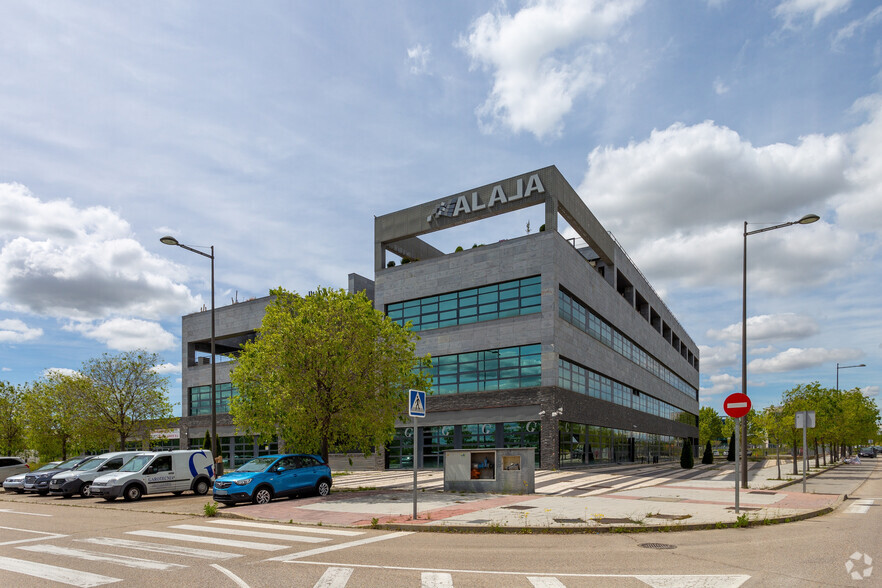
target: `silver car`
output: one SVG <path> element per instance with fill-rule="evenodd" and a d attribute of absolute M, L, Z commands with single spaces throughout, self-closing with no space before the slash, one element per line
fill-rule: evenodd
<path fill-rule="evenodd" d="M 9 457 L 0 457 L 0 482 L 4 481 L 9 476 L 20 474 L 29 472 L 29 468 L 25 461 L 18 457 Z"/>
<path fill-rule="evenodd" d="M 8 477 L 4 480 L 2 485 L 5 492 L 24 493 L 24 486 L 26 474 L 18 474 Z M 46 464 L 34 472 L 44 470 L 54 469 L 62 462 L 58 461 L 54 461 Z"/>

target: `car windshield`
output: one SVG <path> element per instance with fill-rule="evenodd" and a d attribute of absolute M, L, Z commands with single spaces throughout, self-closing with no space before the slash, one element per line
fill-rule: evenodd
<path fill-rule="evenodd" d="M 97 457 L 88 460 L 75 467 L 74 470 L 79 471 L 90 471 L 95 469 L 101 465 L 106 459 Z"/>
<path fill-rule="evenodd" d="M 123 465 L 118 471 L 123 472 L 135 472 L 140 470 L 155 456 L 149 455 L 140 455 L 134 457 Z"/>
<path fill-rule="evenodd" d="M 64 462 L 51 469 L 69 469 L 74 467 L 78 463 L 83 459 L 79 456 L 78 458 L 74 458 Z"/>
<path fill-rule="evenodd" d="M 274 458 L 260 457 L 252 460 L 239 467 L 236 471 L 239 472 L 261 472 L 277 460 Z"/>
<path fill-rule="evenodd" d="M 55 469 L 59 467 L 59 463 L 57 462 L 53 462 L 55 463 L 49 463 L 33 471 L 39 471 Z"/>

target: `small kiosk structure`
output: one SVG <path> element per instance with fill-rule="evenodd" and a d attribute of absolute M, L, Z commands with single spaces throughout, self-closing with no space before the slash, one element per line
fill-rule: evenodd
<path fill-rule="evenodd" d="M 497 449 L 446 450 L 444 460 L 444 491 L 519 494 L 535 493 L 535 448 L 506 448 Z"/>

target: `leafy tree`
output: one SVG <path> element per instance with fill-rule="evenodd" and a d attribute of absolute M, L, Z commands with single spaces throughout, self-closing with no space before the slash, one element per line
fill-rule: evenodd
<path fill-rule="evenodd" d="M 5 382 L 0 382 L 0 455 L 16 455 L 25 449 L 25 421 L 24 396 L 20 388 Z"/>
<path fill-rule="evenodd" d="M 113 438 L 101 430 L 94 428 L 85 416 L 83 401 L 86 389 L 90 386 L 90 382 L 79 374 L 67 374 L 57 371 L 50 371 L 45 376 L 28 387 L 25 396 L 25 405 L 27 409 L 28 437 L 31 448 L 37 450 L 43 460 L 59 457 L 65 461 L 69 456 L 88 449 L 100 449 L 109 446 Z"/>
<path fill-rule="evenodd" d="M 212 445 L 211 440 L 211 435 L 210 430 L 206 430 L 205 437 L 204 437 L 202 449 L 209 450 L 210 450 Z"/>
<path fill-rule="evenodd" d="M 701 407 L 699 411 L 699 442 L 715 441 L 724 436 L 723 429 L 723 420 L 717 412 L 712 407 Z"/>
<path fill-rule="evenodd" d="M 692 469 L 694 466 L 694 458 L 692 452 L 692 446 L 690 438 L 684 438 L 684 442 L 681 453 L 680 462 L 681 468 L 686 469 Z"/>
<path fill-rule="evenodd" d="M 166 392 L 167 381 L 155 370 L 162 362 L 158 355 L 138 350 L 112 355 L 105 353 L 100 357 L 87 360 L 80 371 L 90 384 L 84 388 L 82 405 L 86 422 L 96 430 L 109 434 L 118 439 L 120 449 L 124 449 L 127 439 L 133 436 L 145 436 L 149 427 L 166 428 L 174 413 Z"/>
<path fill-rule="evenodd" d="M 405 391 L 409 388 L 427 389 L 430 379 L 417 368 L 428 363 L 428 356 L 420 358 L 415 355 L 415 335 L 376 310 L 364 293 L 349 294 L 342 290 L 320 288 L 306 297 L 278 288 L 270 292 L 275 298 L 268 306 L 256 339 L 246 344 L 230 377 L 239 393 L 231 400 L 231 412 L 237 426 L 261 435 L 281 437 L 286 447 L 318 453 L 326 460 L 330 451 L 357 449 L 368 455 L 374 448 L 385 444 L 394 436 L 394 424 L 406 407 Z"/>
<path fill-rule="evenodd" d="M 702 464 L 714 464 L 714 458 L 710 440 L 708 440 L 706 444 L 705 450 L 702 459 Z"/>
<path fill-rule="evenodd" d="M 759 416 L 759 422 L 770 443 L 774 444 L 776 448 L 777 479 L 781 479 L 781 470 L 780 449 L 782 444 L 789 433 L 791 426 L 784 416 L 784 410 L 782 406 L 770 406 L 765 408 Z"/>

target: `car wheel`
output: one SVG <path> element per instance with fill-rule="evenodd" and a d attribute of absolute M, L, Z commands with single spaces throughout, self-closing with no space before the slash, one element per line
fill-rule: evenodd
<path fill-rule="evenodd" d="M 266 487 L 259 487 L 255 492 L 252 497 L 252 502 L 255 504 L 265 504 L 269 503 L 272 499 L 272 493 L 270 489 Z"/>
<path fill-rule="evenodd" d="M 195 485 L 193 490 L 195 494 L 200 495 L 206 495 L 210 488 L 209 484 L 206 480 L 202 479 L 197 481 Z"/>
<path fill-rule="evenodd" d="M 80 495 L 84 498 L 90 498 L 91 496 L 91 485 L 93 485 L 89 482 L 86 482 L 81 486 L 80 491 Z"/>
<path fill-rule="evenodd" d="M 330 484 L 325 480 L 321 480 L 317 483 L 316 490 L 317 495 L 322 496 L 327 496 L 330 492 Z"/>
<path fill-rule="evenodd" d="M 142 492 L 139 486 L 133 484 L 124 490 L 124 499 L 127 501 L 135 501 L 140 500 L 142 496 Z"/>

